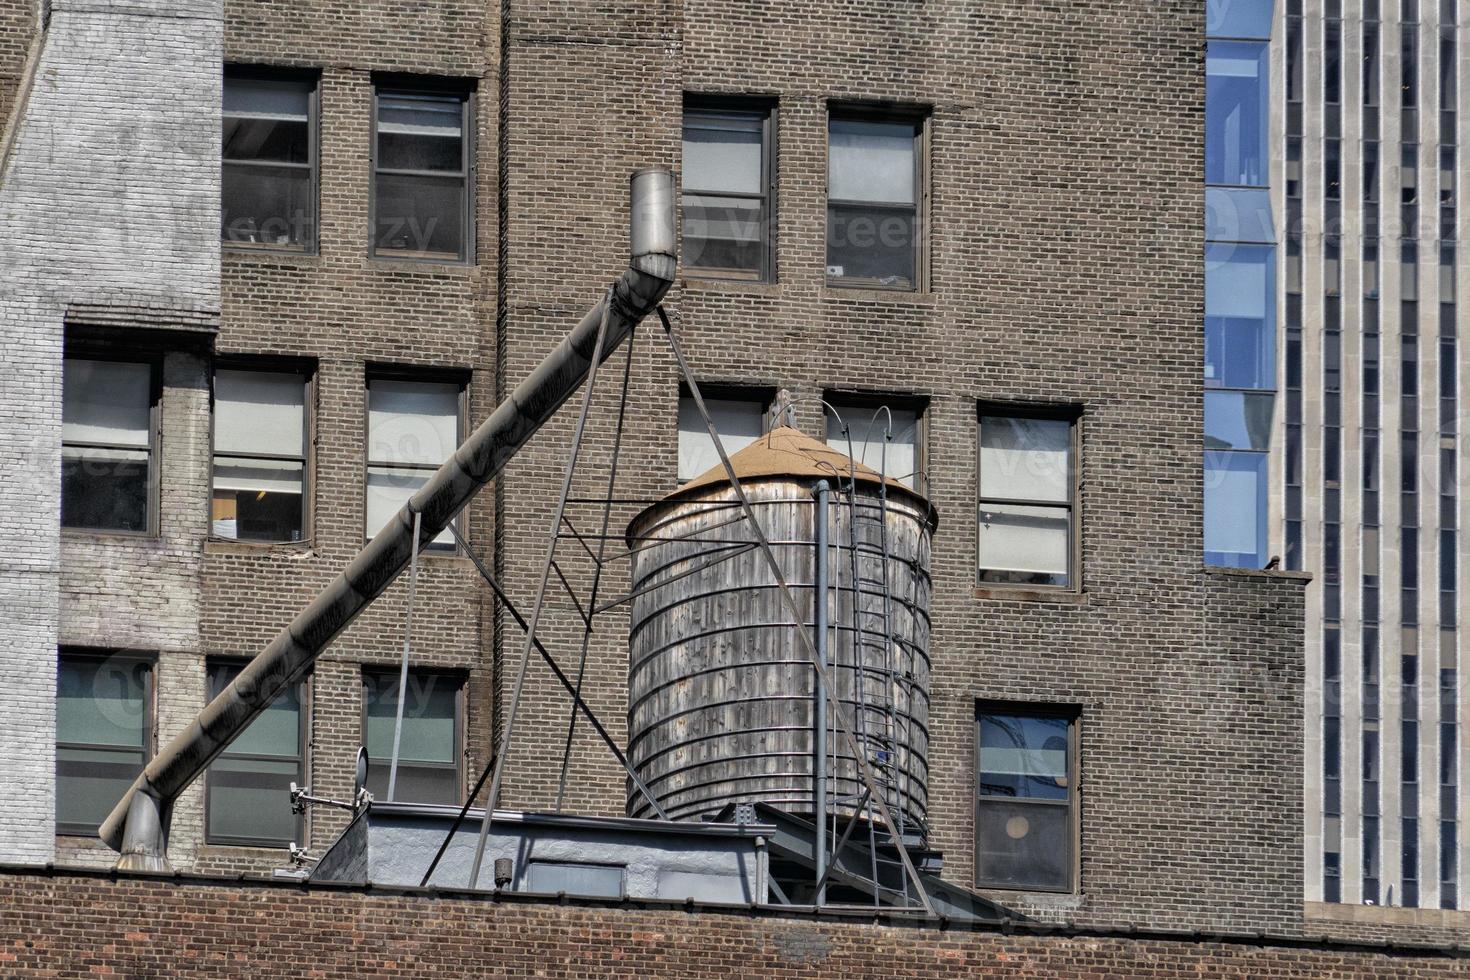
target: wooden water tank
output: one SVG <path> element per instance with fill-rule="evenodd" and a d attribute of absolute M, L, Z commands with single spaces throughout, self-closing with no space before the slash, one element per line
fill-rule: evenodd
<path fill-rule="evenodd" d="M 855 473 L 848 457 L 788 427 L 774 429 L 730 460 L 806 621 L 793 625 L 765 558 L 757 549 L 733 488 L 719 466 L 637 515 L 626 532 L 633 554 L 629 678 L 629 761 L 672 819 L 699 819 L 735 802 L 766 802 L 800 815 L 813 813 L 813 705 L 815 672 L 795 630 L 813 630 L 814 488 L 824 478 L 833 489 L 829 506 L 829 652 L 837 698 L 845 704 L 890 805 L 906 830 L 923 830 L 928 774 L 930 545 L 937 517 L 931 505 L 914 491 L 859 464 Z M 828 807 L 851 815 L 863 789 L 855 760 L 828 721 Z M 641 818 L 656 815 L 641 794 L 629 793 L 628 813 Z"/>

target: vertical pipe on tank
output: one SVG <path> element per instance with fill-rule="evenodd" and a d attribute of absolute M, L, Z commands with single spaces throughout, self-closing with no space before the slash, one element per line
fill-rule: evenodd
<path fill-rule="evenodd" d="M 825 904 L 827 849 L 826 800 L 826 741 L 827 693 L 822 678 L 823 671 L 814 671 L 813 750 L 814 761 L 813 810 L 816 828 L 814 869 L 817 889 L 814 901 L 817 906 Z M 829 484 L 822 479 L 816 483 L 814 490 L 814 563 L 813 604 L 816 656 L 824 669 L 828 664 L 828 520 Z"/>

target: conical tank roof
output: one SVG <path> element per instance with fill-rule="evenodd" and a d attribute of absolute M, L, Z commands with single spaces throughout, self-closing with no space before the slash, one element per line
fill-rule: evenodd
<path fill-rule="evenodd" d="M 792 427 L 783 425 L 772 429 L 729 457 L 731 466 L 742 485 L 752 481 L 783 479 L 814 483 L 824 478 L 838 490 L 850 480 L 869 485 L 873 490 L 884 484 L 888 493 L 902 496 L 915 502 L 927 515 L 931 528 L 937 526 L 937 511 L 924 496 L 892 477 L 885 478 L 876 470 L 851 458 L 835 448 Z M 676 488 L 647 510 L 659 509 L 671 502 L 699 496 L 701 491 L 730 485 L 723 463 L 717 465 Z M 646 511 L 630 523 L 629 532 L 643 517 Z"/>

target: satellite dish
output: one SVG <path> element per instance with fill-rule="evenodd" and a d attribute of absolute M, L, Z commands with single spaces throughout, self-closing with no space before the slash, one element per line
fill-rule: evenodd
<path fill-rule="evenodd" d="M 365 746 L 360 746 L 356 759 L 354 776 L 353 803 L 355 809 L 364 791 L 368 773 L 369 763 L 369 755 Z"/>

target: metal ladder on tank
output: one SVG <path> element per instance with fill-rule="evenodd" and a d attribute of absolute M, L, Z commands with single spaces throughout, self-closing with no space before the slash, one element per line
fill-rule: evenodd
<path fill-rule="evenodd" d="M 851 557 L 852 618 L 852 657 L 859 735 L 877 779 L 878 786 L 897 821 L 895 846 L 901 846 L 908 829 L 910 787 L 900 754 L 900 744 L 908 744 L 907 720 L 900 721 L 896 692 L 901 684 L 907 687 L 908 671 L 896 663 L 896 651 L 902 650 L 908 660 L 911 656 L 906 646 L 894 636 L 889 574 L 891 558 L 888 536 L 886 458 L 881 460 L 877 511 L 857 503 L 855 476 L 849 483 L 849 553 Z M 881 856 L 871 799 L 865 805 L 875 896 L 882 866 L 897 868 L 904 902 L 909 900 L 909 885 L 900 860 Z M 864 597 L 882 597 L 879 609 L 864 608 Z M 877 566 L 882 577 L 863 573 Z M 877 663 L 876 670 L 869 666 L 869 655 Z M 876 675 L 877 683 L 871 691 L 869 681 Z M 860 533 L 865 529 L 875 532 L 871 536 Z M 876 718 L 877 730 L 869 727 Z"/>

